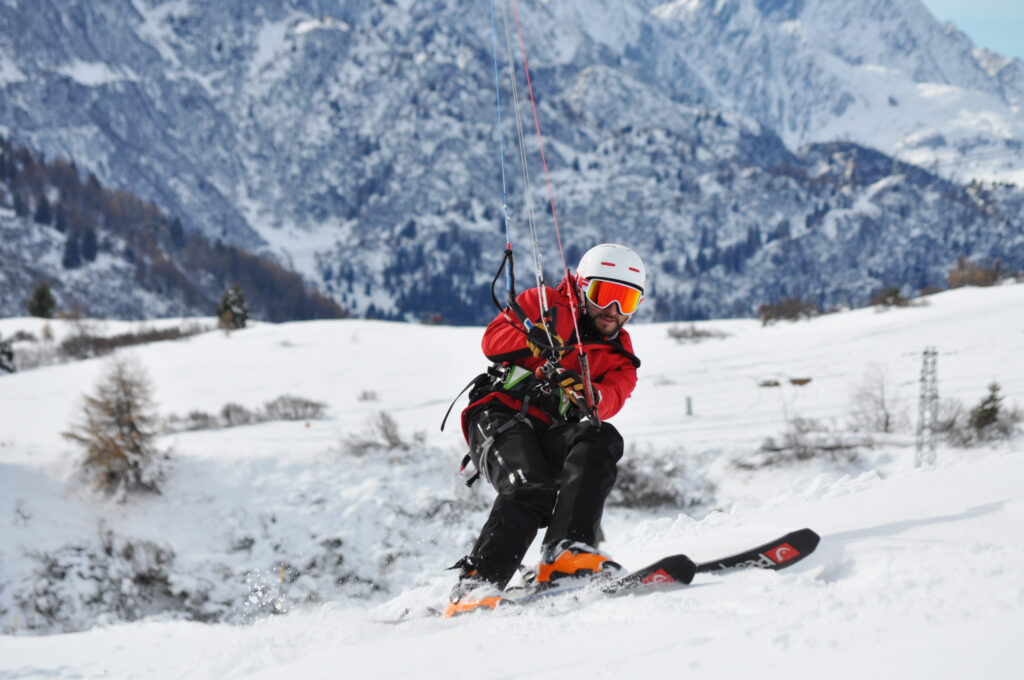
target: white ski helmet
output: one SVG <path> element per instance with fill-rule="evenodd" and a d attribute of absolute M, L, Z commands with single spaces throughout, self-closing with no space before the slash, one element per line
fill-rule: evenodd
<path fill-rule="evenodd" d="M 624 285 L 639 291 L 640 296 L 636 303 L 643 299 L 646 283 L 645 267 L 639 255 L 630 248 L 616 244 L 607 243 L 595 246 L 586 252 L 581 259 L 576 271 L 576 282 L 581 295 L 585 295 L 592 280 L 607 281 Z M 635 308 L 631 311 L 623 310 L 620 302 L 620 310 L 628 314 L 635 312 Z"/>

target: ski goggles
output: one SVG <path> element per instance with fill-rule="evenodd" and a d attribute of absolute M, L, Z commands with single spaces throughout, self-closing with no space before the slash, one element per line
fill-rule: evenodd
<path fill-rule="evenodd" d="M 617 304 L 621 313 L 628 316 L 636 312 L 639 304 L 643 297 L 643 293 L 637 289 L 627 285 L 602 279 L 590 279 L 586 286 L 585 295 L 597 308 L 606 309 L 613 303 Z"/>

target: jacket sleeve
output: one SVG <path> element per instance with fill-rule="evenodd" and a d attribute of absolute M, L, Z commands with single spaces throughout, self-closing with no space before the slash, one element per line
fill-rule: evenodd
<path fill-rule="evenodd" d="M 534 359 L 536 364 L 542 363 L 533 357 L 526 343 L 525 329 L 519 321 L 509 312 L 512 323 L 500 312 L 485 330 L 481 344 L 484 355 L 490 360 L 499 362 L 514 361 L 521 363 L 524 358 Z M 536 289 L 529 289 L 518 296 L 517 301 L 530 320 L 537 320 L 540 316 L 539 294 Z"/>
<path fill-rule="evenodd" d="M 625 360 L 620 362 L 618 366 L 604 374 L 600 379 L 594 381 L 594 387 L 602 394 L 598 406 L 598 415 L 601 420 L 609 419 L 621 410 L 627 398 L 632 394 L 637 382 L 637 376 L 636 369 L 631 362 Z"/>

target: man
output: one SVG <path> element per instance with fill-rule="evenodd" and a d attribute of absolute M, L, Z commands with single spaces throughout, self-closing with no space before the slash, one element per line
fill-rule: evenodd
<path fill-rule="evenodd" d="M 635 312 L 644 295 L 645 271 L 641 258 L 628 247 L 604 243 L 591 249 L 582 257 L 575 275 L 562 280 L 556 289 L 545 288 L 549 315 L 543 320 L 539 288 L 526 291 L 516 298 L 522 313 L 535 324 L 528 330 L 504 311 L 486 329 L 482 343 L 484 354 L 496 364 L 476 382 L 462 419 L 473 465 L 498 491 L 492 510 L 471 552 L 452 568 L 460 568 L 460 577 L 451 594 L 447 616 L 496 605 L 540 527 L 547 527 L 543 540 L 541 561 L 532 577 L 538 585 L 548 585 L 561 578 L 614 575 L 623 569 L 595 547 L 604 504 L 616 478 L 616 465 L 623 452 L 623 438 L 606 420 L 617 413 L 635 388 L 639 363 L 624 326 Z M 589 400 L 577 349 L 575 331 L 577 324 L 590 371 L 592 394 Z M 570 295 L 579 314 L 575 325 L 571 315 Z"/>

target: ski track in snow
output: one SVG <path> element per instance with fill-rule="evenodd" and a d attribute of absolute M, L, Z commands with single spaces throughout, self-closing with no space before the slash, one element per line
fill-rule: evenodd
<path fill-rule="evenodd" d="M 614 422 L 637 451 L 675 451 L 682 464 L 716 482 L 719 509 L 696 519 L 673 511 L 606 510 L 607 548 L 620 560 L 635 567 L 668 553 L 685 552 L 698 561 L 714 559 L 807 525 L 823 537 L 816 553 L 785 571 L 698 575 L 690 587 L 666 593 L 560 601 L 449 620 L 424 616 L 427 607 L 440 607 L 454 577 L 443 570 L 467 547 L 484 516 L 481 503 L 439 537 L 415 536 L 417 557 L 397 564 L 390 595 L 366 601 L 348 598 L 238 625 L 196 623 L 157 617 L 58 635 L 11 634 L 11 620 L 0 620 L 0 678 L 291 678 L 382 677 L 460 678 L 665 677 L 852 677 L 1018 678 L 1024 669 L 1020 630 L 1024 630 L 1024 438 L 963 451 L 940 444 L 935 468 L 915 469 L 912 433 L 880 436 L 858 464 L 804 463 L 752 472 L 729 465 L 781 431 L 785 413 L 839 423 L 849 417 L 851 390 L 871 366 L 881 366 L 914 422 L 921 351 L 927 343 L 938 348 L 939 395 L 974 406 L 995 378 L 1008 406 L 1024 404 L 1024 284 L 985 289 L 960 289 L 928 298 L 928 305 L 880 312 L 869 309 L 763 328 L 754 320 L 712 321 L 695 325 L 727 334 L 695 344 L 677 344 L 662 323 L 631 328 L 643 364 L 637 393 Z M 162 497 L 118 506 L 81 491 L 68 480 L 75 456 L 58 434 L 73 420 L 80 394 L 91 389 L 104 364 L 95 360 L 38 369 L 0 378 L 0 584 L 22 577 L 23 551 L 91 533 L 99 520 L 125 534 L 166 542 L 202 576 L 204 551 L 246 532 L 273 513 L 281 540 L 299 556 L 336 530 L 351 550 L 371 550 L 380 531 L 409 535 L 420 525 L 390 512 L 394 506 L 413 511 L 444 496 L 490 498 L 488 490 L 465 491 L 452 475 L 462 445 L 458 433 L 435 431 L 449 397 L 484 364 L 477 351 L 480 330 L 345 321 L 262 325 L 229 336 L 219 333 L 133 349 L 152 375 L 161 414 L 216 410 L 231 400 L 252 407 L 286 392 L 329 403 L 330 419 L 309 424 L 283 422 L 162 437 L 176 460 Z M 343 457 L 339 442 L 379 409 L 393 413 L 404 433 L 423 431 L 432 457 L 392 471 L 387 461 Z M 42 328 L 40 319 L 2 319 L 0 333 Z M 248 558 L 256 568 L 272 569 L 276 555 L 259 552 L 259 541 Z M 352 562 L 370 569 L 376 557 L 355 555 Z M 378 401 L 359 401 L 358 393 L 376 389 Z M 683 416 L 686 396 L 693 398 L 695 416 Z M 770 377 L 781 383 L 776 389 L 757 386 Z M 132 324 L 103 323 L 110 333 Z M 411 609 L 409 621 L 386 623 Z M 812 377 L 802 388 L 788 380 Z"/>

